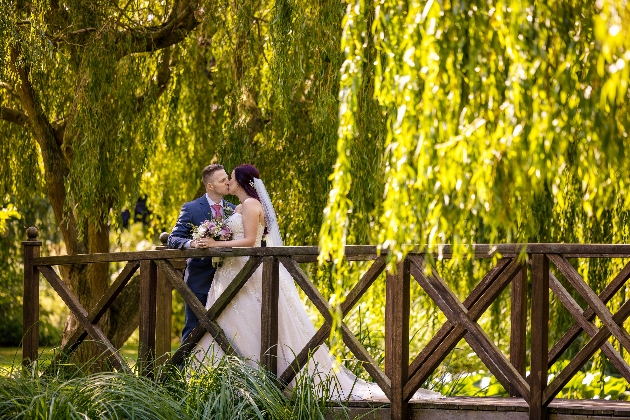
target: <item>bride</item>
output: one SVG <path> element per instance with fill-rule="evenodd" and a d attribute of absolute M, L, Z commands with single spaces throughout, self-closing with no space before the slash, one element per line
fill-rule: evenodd
<path fill-rule="evenodd" d="M 263 236 L 267 234 L 267 246 L 282 246 L 274 209 L 257 169 L 251 165 L 245 164 L 234 168 L 228 185 L 230 194 L 237 196 L 241 203 L 226 221 L 233 234 L 233 240 L 220 242 L 210 239 L 206 246 L 213 247 L 249 247 L 260 246 Z M 262 270 L 260 266 L 217 319 L 236 352 L 254 365 L 259 361 L 261 341 Z M 283 372 L 293 360 L 296 355 L 316 333 L 315 329 L 300 299 L 291 275 L 280 265 L 279 317 L 277 363 L 278 372 Z M 336 399 L 387 401 L 386 396 L 377 384 L 364 381 L 358 378 L 348 370 L 338 365 L 326 346 L 322 345 L 314 353 L 309 361 L 308 374 L 314 375 L 315 382 L 330 375 L 334 376 L 337 384 Z M 226 257 L 222 266 L 216 271 L 206 305 L 207 310 L 216 301 L 247 261 L 248 257 Z M 225 354 L 207 332 L 199 342 L 194 352 L 195 362 L 204 364 L 215 363 Z M 412 399 L 428 399 L 441 397 L 440 393 L 419 389 Z"/>

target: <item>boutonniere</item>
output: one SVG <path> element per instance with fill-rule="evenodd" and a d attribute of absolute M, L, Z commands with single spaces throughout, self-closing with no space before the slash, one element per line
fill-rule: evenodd
<path fill-rule="evenodd" d="M 224 208 L 223 206 L 224 217 L 227 218 L 234 214 L 234 210 L 229 206 L 225 206 Z"/>

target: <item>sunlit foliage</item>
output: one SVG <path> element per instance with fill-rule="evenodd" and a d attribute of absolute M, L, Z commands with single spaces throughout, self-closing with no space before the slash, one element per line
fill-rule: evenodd
<path fill-rule="evenodd" d="M 538 241 L 619 242 L 628 236 L 626 217 L 629 201 L 624 192 L 630 180 L 626 166 L 628 158 L 630 42 L 627 31 L 630 26 L 630 13 L 625 1 L 572 2 L 568 1 L 536 2 L 486 1 L 453 2 L 377 0 L 363 13 L 367 20 L 372 9 L 376 15 L 370 32 L 378 52 L 376 60 L 364 63 L 375 68 L 375 95 L 387 118 L 387 139 L 383 151 L 385 178 L 382 208 L 373 239 L 400 259 L 415 244 L 428 244 L 434 250 L 439 243 Z M 325 253 L 347 242 L 342 234 L 346 219 L 332 212 L 326 222 L 333 226 L 320 241 Z M 341 104 L 341 120 L 351 121 L 361 108 Z M 355 179 L 346 169 L 335 182 L 345 186 Z M 350 43 L 362 45 L 366 34 L 356 30 Z M 339 197 L 328 206 L 333 209 L 346 198 Z M 348 142 L 341 133 L 338 142 L 342 147 Z"/>

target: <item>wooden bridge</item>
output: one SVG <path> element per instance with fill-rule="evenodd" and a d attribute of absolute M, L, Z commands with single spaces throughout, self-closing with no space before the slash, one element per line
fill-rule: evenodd
<path fill-rule="evenodd" d="M 630 314 L 630 299 L 614 314 L 606 305 L 630 278 L 629 262 L 598 295 L 591 289 L 570 262 L 571 258 L 630 258 L 630 245 L 540 244 L 505 244 L 496 246 L 478 245 L 469 247 L 475 258 L 491 258 L 498 253 L 502 256 L 462 302 L 428 263 L 424 253 L 412 253 L 398 265 L 396 273 L 386 275 L 385 340 L 385 367 L 384 371 L 344 323 L 339 326 L 346 345 L 388 397 L 391 403 L 372 412 L 373 418 L 413 419 L 583 418 L 630 417 L 630 403 L 602 401 L 554 400 L 557 394 L 600 348 L 626 381 L 630 382 L 630 367 L 609 341 L 612 336 L 630 353 L 630 336 L 622 324 Z M 261 364 L 286 384 L 294 378 L 297 367 L 304 365 L 310 351 L 322 344 L 329 335 L 332 323 L 331 307 L 298 264 L 317 262 L 318 247 L 234 248 L 167 250 L 163 246 L 151 251 L 41 257 L 37 229 L 30 227 L 24 242 L 24 323 L 23 362 L 35 361 L 38 354 L 39 274 L 43 275 L 77 318 L 82 326 L 61 352 L 69 355 L 87 336 L 99 343 L 116 369 L 131 370 L 98 326 L 98 322 L 135 273 L 140 270 L 140 341 L 138 362 L 143 375 L 151 376 L 156 359 L 171 351 L 171 292 L 173 287 L 194 311 L 200 321 L 185 343 L 170 357 L 169 363 L 179 363 L 208 330 L 227 354 L 234 352 L 216 320 L 258 267 L 263 266 Z M 417 404 L 408 403 L 415 392 L 433 373 L 461 339 L 465 340 L 484 364 L 513 398 L 449 398 Z M 277 372 L 276 353 L 278 322 L 279 264 L 285 267 L 326 321 L 285 372 Z M 213 306 L 207 311 L 182 280 L 182 259 L 209 256 L 250 256 L 248 262 Z M 126 261 L 126 265 L 94 308 L 84 308 L 53 267 L 59 265 L 105 263 Z M 409 351 L 410 296 L 412 280 L 416 281 L 448 319 L 411 363 Z M 509 358 L 503 354 L 478 323 L 479 318 L 509 285 L 511 294 L 511 326 Z M 371 265 L 347 294 L 340 308 L 346 316 L 385 269 L 387 260 L 372 246 L 346 246 L 346 255 L 350 261 L 372 261 Z M 550 289 L 576 320 L 574 324 L 550 350 L 548 340 Z M 552 381 L 548 383 L 548 370 L 583 331 L 591 339 Z M 585 311 L 550 270 L 551 263 L 589 306 Z M 351 413 L 362 414 L 372 408 L 356 403 L 351 405 Z M 451 247 L 444 246 L 442 258 L 451 258 Z M 529 332 L 532 344 L 528 350 L 526 336 Z M 597 316 L 602 326 L 593 323 Z M 531 309 L 528 323 L 528 300 Z M 168 234 L 162 234 L 164 244 Z M 529 367 L 526 356 L 529 351 Z"/>

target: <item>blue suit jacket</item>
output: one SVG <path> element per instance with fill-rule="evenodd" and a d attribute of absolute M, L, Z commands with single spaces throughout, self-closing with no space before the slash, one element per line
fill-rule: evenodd
<path fill-rule="evenodd" d="M 207 219 L 212 218 L 212 211 L 205 194 L 195 200 L 183 204 L 177 221 L 168 239 L 168 248 L 175 249 L 185 249 L 184 246 L 188 241 L 192 239 L 192 226 L 198 226 Z M 212 267 L 212 257 L 205 258 L 191 258 L 187 260 L 187 264 L 183 279 L 194 293 L 207 294 L 213 280 L 216 269 Z M 224 208 L 228 207 L 234 209 L 234 205 L 224 200 L 222 202 Z"/>

